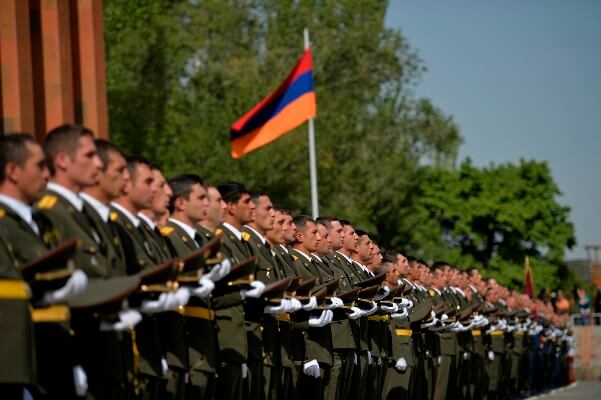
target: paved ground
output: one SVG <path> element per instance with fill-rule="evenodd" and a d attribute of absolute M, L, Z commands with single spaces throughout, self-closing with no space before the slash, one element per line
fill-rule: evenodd
<path fill-rule="evenodd" d="M 597 400 L 601 399 L 601 381 L 579 381 L 565 388 L 559 389 L 543 395 L 532 397 L 528 400 L 532 399 L 545 400 L 561 399 L 568 400 Z"/>

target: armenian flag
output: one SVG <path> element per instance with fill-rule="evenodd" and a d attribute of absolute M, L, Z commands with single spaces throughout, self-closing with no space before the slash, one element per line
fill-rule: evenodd
<path fill-rule="evenodd" d="M 269 143 L 297 127 L 307 120 L 316 116 L 316 97 L 314 89 L 312 67 L 312 55 L 310 47 L 305 52 L 289 75 L 276 90 L 262 100 L 247 113 L 232 125 L 230 131 L 231 154 L 233 158 L 240 158 L 245 154 Z"/>

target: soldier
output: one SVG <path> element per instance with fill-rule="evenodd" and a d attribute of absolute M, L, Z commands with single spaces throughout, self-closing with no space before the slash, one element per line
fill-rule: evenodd
<path fill-rule="evenodd" d="M 215 186 L 208 185 L 206 187 L 207 197 L 209 204 L 207 209 L 207 213 L 205 218 L 201 220 L 197 227 L 203 238 L 203 243 L 206 243 L 214 237 L 214 231 L 224 222 L 225 208 L 226 206 L 219 192 Z"/>

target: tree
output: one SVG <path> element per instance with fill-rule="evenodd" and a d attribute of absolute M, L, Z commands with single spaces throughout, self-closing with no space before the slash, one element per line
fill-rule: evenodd
<path fill-rule="evenodd" d="M 506 284 L 521 285 L 523 281 L 523 262 L 526 255 L 530 256 L 537 281 L 550 287 L 558 286 L 560 277 L 567 273 L 563 264 L 564 250 L 575 245 L 574 228 L 569 219 L 569 208 L 558 204 L 557 197 L 562 195 L 553 179 L 546 162 L 529 161 L 521 160 L 518 165 L 509 164 L 493 165 L 486 168 L 475 168 L 468 158 L 463 162 L 458 170 L 431 168 L 420 185 L 417 213 L 421 222 L 412 232 L 411 242 L 417 245 L 430 256 L 443 257 L 462 266 L 482 265 L 487 272 Z"/>

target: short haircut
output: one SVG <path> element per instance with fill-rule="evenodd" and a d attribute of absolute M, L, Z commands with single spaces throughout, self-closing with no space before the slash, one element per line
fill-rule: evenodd
<path fill-rule="evenodd" d="M 235 203 L 239 201 L 241 197 L 245 194 L 250 194 L 249 192 L 243 184 L 237 182 L 229 181 L 218 185 L 217 189 L 220 193 L 225 203 Z"/>
<path fill-rule="evenodd" d="M 250 193 L 251 200 L 257 205 L 259 201 L 260 197 L 265 196 L 269 197 L 265 192 L 258 190 Z"/>
<path fill-rule="evenodd" d="M 443 271 L 445 267 L 449 265 L 446 261 L 436 261 L 432 266 L 431 268 L 433 272 L 437 270 L 439 270 Z"/>
<path fill-rule="evenodd" d="M 140 156 L 136 156 L 128 155 L 126 158 L 127 163 L 127 167 L 131 177 L 131 180 L 134 181 L 135 179 L 138 165 L 144 165 L 148 167 L 148 168 L 152 170 L 152 162 L 148 159 Z"/>
<path fill-rule="evenodd" d="M 289 209 L 280 204 L 274 204 L 274 206 L 273 206 L 275 211 L 286 215 L 290 215 L 291 213 Z"/>
<path fill-rule="evenodd" d="M 385 262 L 396 263 L 398 260 L 399 252 L 395 250 L 389 250 L 383 253 L 383 261 Z"/>
<path fill-rule="evenodd" d="M 193 174 L 181 174 L 176 176 L 169 179 L 168 183 L 173 193 L 170 199 L 168 207 L 169 212 L 172 213 L 175 209 L 175 201 L 179 198 L 189 199 L 189 196 L 192 190 L 192 186 L 196 184 L 202 185 L 204 184 L 202 179 L 200 176 Z"/>
<path fill-rule="evenodd" d="M 298 215 L 293 217 L 293 221 L 296 226 L 298 231 L 304 231 L 309 223 L 315 223 L 315 222 L 310 216 L 306 215 Z"/>
<path fill-rule="evenodd" d="M 350 221 L 342 219 L 337 220 L 340 222 L 343 227 L 350 226 L 352 226 Z"/>
<path fill-rule="evenodd" d="M 368 236 L 369 238 L 369 234 L 366 231 L 358 229 L 356 230 L 355 231 L 355 232 L 360 239 L 363 236 Z"/>
<path fill-rule="evenodd" d="M 475 272 L 479 272 L 478 268 L 474 267 L 471 267 L 466 270 L 469 276 L 473 276 Z"/>
<path fill-rule="evenodd" d="M 30 154 L 27 148 L 27 143 L 38 144 L 30 134 L 24 133 L 14 133 L 0 137 L 0 184 L 6 180 L 5 171 L 7 164 L 11 162 L 16 164 L 19 166 L 23 166 Z"/>
<path fill-rule="evenodd" d="M 332 225 L 333 222 L 338 221 L 338 219 L 332 216 L 321 216 L 317 218 L 316 222 L 323 225 L 328 229 L 331 229 Z"/>
<path fill-rule="evenodd" d="M 95 142 L 96 147 L 98 156 L 102 160 L 103 164 L 103 169 L 105 172 L 109 162 L 110 155 L 109 157 L 110 152 L 116 153 L 121 156 L 125 158 L 124 154 L 116 144 L 107 140 L 103 139 L 96 139 Z"/>
<path fill-rule="evenodd" d="M 50 173 L 54 175 L 56 171 L 54 163 L 56 155 L 62 152 L 68 154 L 70 158 L 74 157 L 76 151 L 81 137 L 87 136 L 94 140 L 94 135 L 91 130 L 81 125 L 71 124 L 65 124 L 51 130 L 45 137 L 43 143 L 43 147 Z"/>

